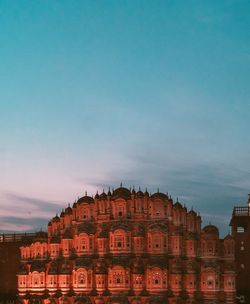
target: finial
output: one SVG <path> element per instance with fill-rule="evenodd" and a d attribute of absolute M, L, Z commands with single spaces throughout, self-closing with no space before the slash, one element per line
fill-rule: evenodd
<path fill-rule="evenodd" d="M 140 185 L 139 187 L 139 191 L 141 191 Z"/>
<path fill-rule="evenodd" d="M 209 225 L 211 225 L 211 221 L 209 221 Z"/>
<path fill-rule="evenodd" d="M 145 192 L 149 192 L 147 190 L 147 188 L 146 186 Z"/>
<path fill-rule="evenodd" d="M 178 197 L 177 198 L 177 202 L 179 202 Z"/>
<path fill-rule="evenodd" d="M 87 196 L 87 191 L 85 191 L 85 196 Z"/>
<path fill-rule="evenodd" d="M 120 187 L 122 187 L 122 181 L 120 184 Z"/>
<path fill-rule="evenodd" d="M 157 191 L 159 194 L 159 188 L 158 186 Z"/>
<path fill-rule="evenodd" d="M 68 207 L 70 207 L 70 203 L 68 203 Z"/>

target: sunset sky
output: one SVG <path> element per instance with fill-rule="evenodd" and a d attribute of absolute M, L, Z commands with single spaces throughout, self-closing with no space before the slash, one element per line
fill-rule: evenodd
<path fill-rule="evenodd" d="M 204 226 L 210 221 L 221 228 L 221 236 L 228 232 L 231 213 L 234 205 L 245 205 L 250 188 L 250 3 L 243 0 L 189 1 L 124 1 L 120 0 L 106 1 L 14 1 L 2 0 L 0 6 L 0 231 L 27 231 L 45 228 L 49 219 L 87 190 L 90 195 L 109 187 L 118 187 L 121 181 L 127 187 L 134 186 L 143 190 L 168 192 L 187 206 L 201 212 Z"/>

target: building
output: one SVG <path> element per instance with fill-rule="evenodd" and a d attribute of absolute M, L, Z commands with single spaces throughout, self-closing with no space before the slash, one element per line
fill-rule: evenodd
<path fill-rule="evenodd" d="M 47 234 L 42 232 L 38 232 L 36 233 L 29 233 L 7 234 L 0 234 L 0 303 L 4 302 L 9 303 L 16 300 L 17 292 L 17 279 L 16 274 L 19 268 L 20 260 L 20 252 L 19 247 L 30 244 L 36 240 L 40 242 L 41 238 L 47 239 Z"/>
<path fill-rule="evenodd" d="M 223 239 L 219 239 L 219 231 L 215 226 L 209 225 L 201 229 L 201 217 L 193 210 L 189 210 L 179 202 L 174 202 L 168 195 L 158 192 L 151 195 L 147 192 L 130 190 L 121 186 L 111 192 L 98 194 L 93 198 L 86 194 L 75 202 L 72 207 L 68 206 L 59 216 L 55 216 L 48 224 L 48 241 L 36 241 L 30 245 L 21 247 L 21 267 L 18 273 L 18 290 L 20 302 L 25 304 L 32 303 L 114 303 L 150 304 L 159 303 L 235 303 L 234 239 L 229 235 Z"/>
<path fill-rule="evenodd" d="M 232 234 L 235 240 L 235 255 L 237 275 L 236 282 L 237 294 L 237 298 L 239 299 L 238 303 L 250 303 L 250 195 L 249 193 L 248 203 L 244 206 L 234 207 L 234 208 L 230 225 L 232 226 Z"/>

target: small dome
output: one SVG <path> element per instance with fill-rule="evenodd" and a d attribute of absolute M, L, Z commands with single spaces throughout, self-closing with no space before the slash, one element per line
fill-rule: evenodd
<path fill-rule="evenodd" d="M 89 204 L 94 203 L 94 199 L 91 197 L 87 195 L 84 196 L 78 199 L 77 204 L 85 204 L 83 203 L 87 204 L 85 203 Z"/>
<path fill-rule="evenodd" d="M 173 206 L 174 207 L 180 209 L 184 208 L 183 207 L 178 200 Z"/>
<path fill-rule="evenodd" d="M 140 190 L 136 193 L 136 197 L 144 197 L 144 193 Z"/>
<path fill-rule="evenodd" d="M 48 223 L 48 226 L 52 226 L 52 224 L 50 220 Z"/>
<path fill-rule="evenodd" d="M 99 196 L 98 191 L 95 196 L 95 199 L 99 199 Z"/>
<path fill-rule="evenodd" d="M 60 220 L 60 219 L 57 214 L 52 220 L 56 222 L 59 222 Z"/>
<path fill-rule="evenodd" d="M 104 191 L 100 194 L 99 199 L 106 200 L 107 199 L 107 195 Z"/>
<path fill-rule="evenodd" d="M 217 227 L 213 225 L 209 225 L 205 226 L 202 230 L 204 232 L 208 234 L 217 235 L 217 236 L 219 235 L 219 231 Z"/>
<path fill-rule="evenodd" d="M 113 199 L 120 198 L 124 198 L 126 200 L 131 198 L 131 193 L 129 189 L 122 187 L 120 187 L 116 189 L 113 192 L 112 197 Z"/>
<path fill-rule="evenodd" d="M 65 212 L 63 210 L 60 215 L 60 217 L 64 217 L 65 216 Z"/>
<path fill-rule="evenodd" d="M 65 214 L 69 214 L 68 215 L 72 214 L 72 209 L 69 205 L 65 210 Z"/>
<path fill-rule="evenodd" d="M 197 214 L 192 208 L 188 213 L 188 215 L 198 216 L 197 215 Z"/>
<path fill-rule="evenodd" d="M 223 239 L 226 240 L 233 240 L 234 239 L 232 235 L 231 234 L 227 234 L 225 238 Z"/>
<path fill-rule="evenodd" d="M 168 198 L 167 195 L 161 192 L 157 192 L 153 194 L 149 197 L 152 199 L 159 199 L 166 200 Z"/>

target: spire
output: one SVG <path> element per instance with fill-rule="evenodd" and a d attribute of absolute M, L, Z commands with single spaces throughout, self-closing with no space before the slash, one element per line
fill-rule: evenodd
<path fill-rule="evenodd" d="M 140 185 L 139 187 L 139 191 L 141 191 Z"/>
<path fill-rule="evenodd" d="M 85 191 L 85 196 L 87 196 L 87 191 Z"/>
<path fill-rule="evenodd" d="M 157 193 L 159 193 L 159 186 L 157 189 Z"/>
<path fill-rule="evenodd" d="M 120 187 L 122 187 L 122 181 L 120 184 Z"/>

